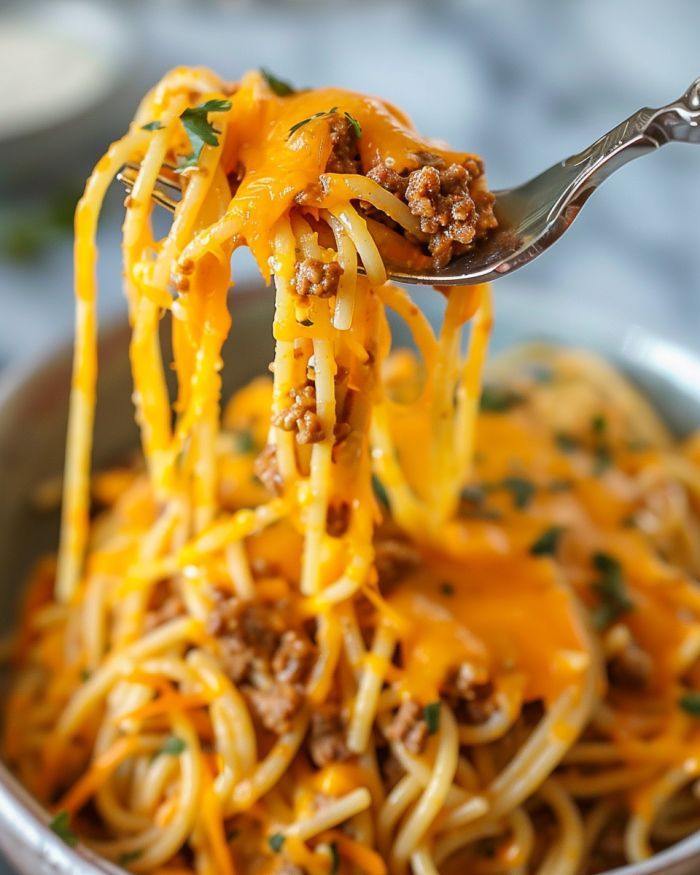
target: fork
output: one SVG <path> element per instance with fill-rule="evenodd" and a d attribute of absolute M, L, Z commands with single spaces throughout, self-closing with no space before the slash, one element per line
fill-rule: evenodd
<path fill-rule="evenodd" d="M 476 244 L 473 249 L 439 269 L 409 270 L 389 263 L 386 270 L 392 280 L 407 283 L 433 285 L 458 285 L 492 281 L 529 263 L 556 242 L 571 225 L 590 196 L 602 182 L 625 164 L 670 142 L 700 143 L 700 79 L 698 77 L 678 100 L 660 108 L 642 108 L 582 151 L 556 164 L 522 185 L 494 192 L 498 229 Z M 153 199 L 168 210 L 174 211 L 181 193 L 175 166 L 164 165 L 153 194 Z M 117 177 L 130 192 L 137 174 L 139 165 L 127 164 Z"/>

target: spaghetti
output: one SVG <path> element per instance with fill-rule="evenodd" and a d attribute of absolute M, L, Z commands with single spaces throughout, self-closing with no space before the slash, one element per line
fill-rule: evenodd
<path fill-rule="evenodd" d="M 676 446 L 649 407 L 614 370 L 583 353 L 547 348 L 522 349 L 494 366 L 484 390 L 480 385 L 492 319 L 489 287 L 451 288 L 438 334 L 405 292 L 386 283 L 385 262 L 449 261 L 496 225 L 480 159 L 420 138 L 402 113 L 381 101 L 338 90 L 294 91 L 273 77 L 252 73 L 233 87 L 204 70 L 177 69 L 145 98 L 128 133 L 98 163 L 76 213 L 76 341 L 60 551 L 34 571 L 16 645 L 16 676 L 6 711 L 3 755 L 29 789 L 57 813 L 54 824 L 130 870 L 156 875 L 278 873 L 583 875 L 642 859 L 698 828 L 700 596 L 693 579 L 700 568 L 698 440 Z M 96 372 L 95 233 L 101 202 L 112 178 L 127 160 L 141 165 L 124 221 L 123 248 L 136 412 L 144 463 L 89 475 Z M 231 322 L 227 306 L 232 251 L 249 246 L 265 278 L 276 281 L 273 379 L 259 378 L 233 396 L 220 416 L 221 350 Z M 150 220 L 156 176 L 166 162 L 179 167 L 183 193 L 167 237 L 155 240 Z M 157 327 L 169 316 L 178 394 L 171 405 Z M 417 352 L 392 351 L 388 310 L 409 326 Z"/>

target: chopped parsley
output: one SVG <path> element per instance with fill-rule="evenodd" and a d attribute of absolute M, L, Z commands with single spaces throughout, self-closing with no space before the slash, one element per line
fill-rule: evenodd
<path fill-rule="evenodd" d="M 524 403 L 525 397 L 520 393 L 514 390 L 503 387 L 484 385 L 480 399 L 480 408 L 481 412 L 487 412 L 500 413 L 505 412 L 520 404 Z"/>
<path fill-rule="evenodd" d="M 600 596 L 601 602 L 592 615 L 593 624 L 598 629 L 603 629 L 610 625 L 623 615 L 633 610 L 634 604 L 630 597 L 625 584 L 622 567 L 616 558 L 607 553 L 595 553 L 592 559 L 593 565 L 600 575 L 599 579 L 592 584 L 592 588 Z"/>
<path fill-rule="evenodd" d="M 73 848 L 78 844 L 78 839 L 71 827 L 70 822 L 70 814 L 64 810 L 60 810 L 49 823 L 49 828 L 70 847 Z"/>
<path fill-rule="evenodd" d="M 441 702 L 437 701 L 424 706 L 423 717 L 426 723 L 429 735 L 436 734 L 439 729 L 440 724 Z"/>
<path fill-rule="evenodd" d="M 485 501 L 486 495 L 486 491 L 482 486 L 471 485 L 463 488 L 460 493 L 460 499 L 464 502 L 476 505 L 481 505 Z"/>
<path fill-rule="evenodd" d="M 448 581 L 443 581 L 440 585 L 440 592 L 444 595 L 450 597 L 454 596 L 455 592 L 454 584 Z"/>
<path fill-rule="evenodd" d="M 514 506 L 519 509 L 523 509 L 528 506 L 534 496 L 536 489 L 535 485 L 529 479 L 513 476 L 504 479 L 501 484 L 504 489 L 508 490 L 511 494 Z"/>
<path fill-rule="evenodd" d="M 330 875 L 337 875 L 340 869 L 340 856 L 336 842 L 331 842 L 329 846 L 329 850 L 331 862 L 330 871 Z"/>
<path fill-rule="evenodd" d="M 296 89 L 287 82 L 279 78 L 265 68 L 260 68 L 260 72 L 271 90 L 278 96 L 283 97 L 296 93 Z"/>
<path fill-rule="evenodd" d="M 599 413 L 594 416 L 591 421 L 591 427 L 594 434 L 601 436 L 606 433 L 607 427 L 607 421 L 604 415 Z"/>
<path fill-rule="evenodd" d="M 334 106 L 328 110 L 318 112 L 296 123 L 290 127 L 288 134 L 288 139 L 292 136 L 299 130 L 314 120 L 322 118 L 328 118 L 338 112 L 338 107 Z M 352 128 L 356 137 L 360 138 L 362 134 L 362 129 L 359 121 L 348 112 L 344 110 L 343 115 Z"/>
<path fill-rule="evenodd" d="M 389 505 L 388 495 L 384 486 L 376 474 L 372 474 L 372 486 L 375 496 L 379 502 L 387 506 Z"/>
<path fill-rule="evenodd" d="M 236 451 L 240 453 L 251 453 L 255 448 L 255 442 L 253 434 L 250 429 L 241 429 L 233 432 Z"/>
<path fill-rule="evenodd" d="M 158 120 L 154 120 L 142 126 L 141 129 L 145 131 L 153 131 L 162 130 L 164 127 L 162 123 Z"/>
<path fill-rule="evenodd" d="M 119 856 L 118 861 L 119 865 L 125 866 L 137 860 L 141 857 L 143 852 L 140 850 L 135 850 L 133 851 L 128 851 L 123 853 Z"/>
<path fill-rule="evenodd" d="M 599 445 L 594 448 L 593 453 L 593 472 L 594 476 L 599 476 L 602 474 L 609 468 L 613 461 L 611 453 L 608 447 L 604 445 Z"/>
<path fill-rule="evenodd" d="M 571 453 L 581 448 L 581 443 L 579 439 L 565 432 L 558 432 L 555 436 L 555 442 L 560 451 L 567 453 Z"/>
<path fill-rule="evenodd" d="M 158 754 L 163 754 L 175 756 L 184 752 L 186 748 L 186 744 L 185 741 L 177 736 L 170 736 L 164 743 L 158 752 Z"/>
<path fill-rule="evenodd" d="M 313 120 L 331 116 L 337 112 L 338 107 L 334 106 L 327 110 L 318 112 L 296 123 L 290 127 L 288 134 L 288 139 L 300 129 L 308 124 Z"/>
<path fill-rule="evenodd" d="M 686 693 L 679 698 L 678 705 L 687 713 L 695 717 L 700 717 L 700 692 L 689 692 L 691 693 Z"/>
<path fill-rule="evenodd" d="M 560 538 L 564 531 L 563 527 L 555 525 L 545 530 L 531 545 L 529 551 L 531 555 L 536 556 L 555 555 L 556 553 Z"/>
<path fill-rule="evenodd" d="M 463 506 L 458 510 L 458 515 L 463 518 L 471 519 L 475 519 L 487 521 L 497 521 L 502 519 L 502 514 L 498 509 L 479 506 Z"/>
<path fill-rule="evenodd" d="M 362 135 L 362 129 L 360 124 L 358 120 L 345 110 L 344 115 L 346 119 L 352 127 L 356 137 L 359 139 Z"/>
<path fill-rule="evenodd" d="M 284 845 L 286 837 L 281 833 L 276 833 L 268 836 L 268 844 L 271 850 L 275 853 L 279 853 Z"/>
<path fill-rule="evenodd" d="M 208 118 L 209 112 L 226 112 L 232 107 L 229 100 L 212 99 L 194 107 L 187 108 L 180 116 L 189 139 L 192 151 L 188 156 L 179 160 L 178 171 L 197 166 L 204 145 L 219 146 L 218 133 Z"/>

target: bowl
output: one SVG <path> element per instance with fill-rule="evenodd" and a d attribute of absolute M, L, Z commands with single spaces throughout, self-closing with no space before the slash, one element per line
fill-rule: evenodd
<path fill-rule="evenodd" d="M 0 614 L 8 632 L 23 579 L 34 559 L 57 544 L 58 516 L 37 511 L 31 501 L 41 483 L 61 473 L 70 380 L 71 350 L 66 346 L 5 375 L 0 382 L 0 567 L 5 568 L 0 589 Z M 623 368 L 650 399 L 679 436 L 700 425 L 700 355 L 669 339 L 661 338 L 639 326 L 611 324 L 598 314 L 567 304 L 549 304 L 544 327 L 541 308 L 533 308 L 523 296 L 496 290 L 496 328 L 492 349 L 496 351 L 519 342 L 540 339 L 580 346 L 602 353 Z M 82 847 L 73 851 L 45 827 L 50 817 L 0 762 L 0 847 L 17 871 L 29 875 L 91 875 L 122 872 Z M 126 324 L 119 323 L 103 332 L 100 339 L 100 371 L 95 439 L 95 465 L 104 465 L 136 445 L 137 437 L 131 406 L 131 382 L 127 352 L 129 335 Z M 252 377 L 265 371 L 272 354 L 271 322 L 273 296 L 258 287 L 234 292 L 232 302 L 234 325 L 224 353 L 224 397 Z M 696 875 L 700 869 L 700 832 L 647 861 L 615 870 L 614 875 Z M 434 320 L 440 311 L 439 296 L 421 290 L 419 303 Z M 397 329 L 397 342 L 405 342 L 405 333 Z"/>

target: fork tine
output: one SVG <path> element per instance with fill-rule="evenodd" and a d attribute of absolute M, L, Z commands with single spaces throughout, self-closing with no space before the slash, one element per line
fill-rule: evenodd
<path fill-rule="evenodd" d="M 182 191 L 175 172 L 175 166 L 166 163 L 157 178 L 152 195 L 152 199 L 170 212 L 174 212 L 181 196 Z M 121 182 L 129 193 L 132 191 L 140 168 L 136 163 L 128 162 L 117 175 L 117 180 Z"/>

